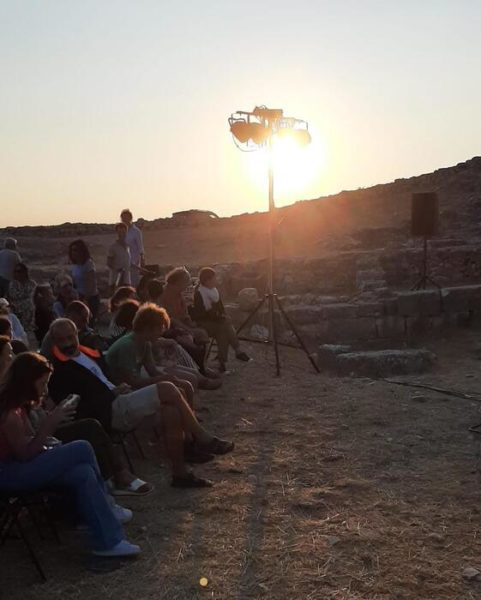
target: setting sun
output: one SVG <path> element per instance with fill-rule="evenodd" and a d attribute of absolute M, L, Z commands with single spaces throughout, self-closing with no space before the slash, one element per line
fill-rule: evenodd
<path fill-rule="evenodd" d="M 287 138 L 273 140 L 272 158 L 274 171 L 274 192 L 276 204 L 281 205 L 293 200 L 301 198 L 312 185 L 315 179 L 320 177 L 326 169 L 328 156 L 325 142 L 317 134 L 312 133 L 312 143 L 307 146 L 300 146 L 295 140 Z M 269 152 L 267 148 L 249 155 L 249 167 L 250 175 L 257 186 L 264 188 L 267 184 L 267 175 L 269 163 Z"/>

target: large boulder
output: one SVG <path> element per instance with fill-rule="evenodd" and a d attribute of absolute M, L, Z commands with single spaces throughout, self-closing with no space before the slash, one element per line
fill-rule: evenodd
<path fill-rule="evenodd" d="M 243 288 L 238 294 L 238 301 L 240 310 L 247 312 L 249 312 L 255 308 L 258 304 L 259 300 L 259 296 L 256 288 Z"/>

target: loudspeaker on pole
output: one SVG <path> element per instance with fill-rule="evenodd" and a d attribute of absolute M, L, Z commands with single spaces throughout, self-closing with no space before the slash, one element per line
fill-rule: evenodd
<path fill-rule="evenodd" d="M 425 192 L 421 193 L 412 193 L 411 218 L 411 228 L 413 236 L 419 236 L 429 238 L 437 234 L 439 223 L 439 203 L 437 193 L 433 192 Z"/>

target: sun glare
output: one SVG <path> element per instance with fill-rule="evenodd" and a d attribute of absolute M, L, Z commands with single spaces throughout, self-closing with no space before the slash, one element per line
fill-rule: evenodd
<path fill-rule="evenodd" d="M 274 193 L 277 206 L 292 202 L 304 197 L 304 194 L 309 193 L 315 194 L 313 187 L 315 181 L 320 179 L 326 167 L 327 159 L 327 154 L 325 145 L 319 137 L 313 135 L 313 139 L 310 145 L 302 147 L 297 144 L 295 140 L 287 138 L 273 140 L 272 158 L 274 171 Z M 258 152 L 253 152 L 249 157 L 249 164 L 251 176 L 257 186 L 265 189 L 267 185 L 267 174 L 269 162 L 269 153 L 266 148 Z"/>

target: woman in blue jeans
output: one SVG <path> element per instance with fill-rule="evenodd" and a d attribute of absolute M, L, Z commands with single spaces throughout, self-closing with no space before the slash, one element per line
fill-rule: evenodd
<path fill-rule="evenodd" d="M 140 553 L 140 548 L 124 539 L 123 529 L 114 511 L 115 507 L 107 495 L 92 447 L 86 441 L 76 441 L 47 449 L 48 439 L 59 424 L 74 417 L 75 408 L 62 403 L 44 420 L 35 435 L 28 417 L 29 408 L 40 402 L 45 395 L 52 368 L 45 358 L 35 353 L 22 353 L 15 358 L 3 376 L 0 388 L 0 490 L 10 492 L 33 491 L 47 487 L 62 487 L 74 495 L 78 512 L 91 530 L 94 554 L 105 556 L 132 556 Z"/>

